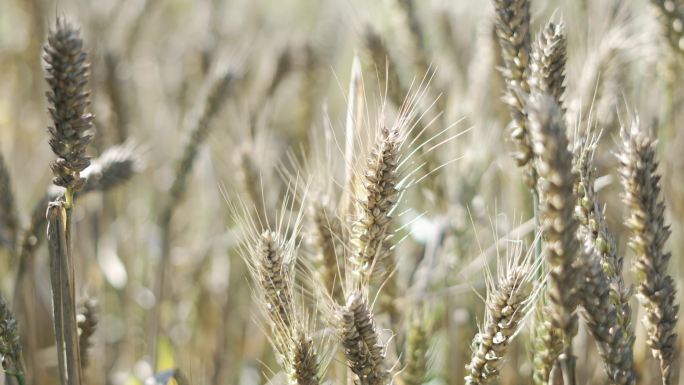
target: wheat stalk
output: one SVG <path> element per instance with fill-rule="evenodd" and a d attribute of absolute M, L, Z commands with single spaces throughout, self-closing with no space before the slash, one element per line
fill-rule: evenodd
<path fill-rule="evenodd" d="M 57 344 L 57 352 L 60 375 L 61 385 L 80 385 L 82 379 L 78 337 L 78 329 L 76 317 L 74 269 L 69 242 L 68 232 L 70 219 L 69 214 L 63 202 L 57 201 L 49 204 L 47 211 L 48 226 L 47 227 L 48 249 L 50 257 L 50 273 L 52 288 L 55 333 Z"/>

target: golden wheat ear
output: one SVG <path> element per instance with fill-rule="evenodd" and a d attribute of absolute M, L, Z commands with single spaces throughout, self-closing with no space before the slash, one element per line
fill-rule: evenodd
<path fill-rule="evenodd" d="M 677 339 L 676 328 L 679 307 L 676 300 L 676 290 L 673 278 L 667 273 L 667 267 L 671 254 L 665 251 L 665 244 L 671 232 L 670 227 L 665 224 L 665 204 L 661 195 L 661 177 L 658 172 L 658 161 L 656 155 L 656 141 L 640 130 L 639 122 L 635 120 L 631 126 L 622 130 L 623 142 L 622 150 L 618 156 L 620 177 L 624 188 L 623 200 L 629 209 L 629 215 L 626 220 L 627 227 L 631 230 L 629 245 L 637 257 L 635 268 L 638 275 L 638 299 L 647 312 L 643 320 L 648 332 L 647 344 L 651 348 L 653 356 L 659 361 L 663 385 L 671 384 L 672 379 L 672 367 L 675 362 Z"/>

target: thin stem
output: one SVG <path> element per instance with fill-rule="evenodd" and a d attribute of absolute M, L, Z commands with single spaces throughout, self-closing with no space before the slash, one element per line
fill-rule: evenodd
<path fill-rule="evenodd" d="M 575 372 L 576 360 L 572 353 L 569 347 L 564 354 L 559 358 L 559 362 L 563 380 L 563 385 L 576 385 L 576 379 Z"/>
<path fill-rule="evenodd" d="M 535 229 L 534 238 L 534 251 L 535 261 L 537 261 L 541 258 L 542 250 L 542 245 L 541 238 L 539 235 L 540 230 L 539 207 L 539 192 L 535 189 L 531 189 L 531 192 L 533 200 L 533 205 L 534 225 Z M 544 263 L 539 263 L 536 272 L 537 278 L 541 280 L 544 273 Z"/>

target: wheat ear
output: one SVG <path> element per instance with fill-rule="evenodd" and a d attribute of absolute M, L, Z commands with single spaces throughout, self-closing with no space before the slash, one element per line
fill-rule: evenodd
<path fill-rule="evenodd" d="M 72 194 L 86 183 L 80 174 L 90 163 L 90 159 L 85 153 L 86 148 L 92 139 L 92 124 L 93 116 L 86 110 L 90 104 L 89 93 L 86 89 L 88 81 L 88 64 L 79 30 L 62 19 L 58 19 L 54 30 L 51 30 L 44 51 L 47 75 L 46 79 L 50 89 L 47 94 L 49 110 L 53 123 L 49 130 L 51 136 L 49 143 L 52 150 L 58 157 L 50 166 L 54 174 L 53 183 L 66 189 L 65 195 L 67 208 L 71 205 Z"/>
<path fill-rule="evenodd" d="M 549 276 L 547 280 L 547 287 L 552 325 L 562 331 L 563 337 L 565 360 L 573 361 L 571 341 L 577 332 L 577 317 L 575 313 L 580 279 L 577 233 L 578 223 L 574 215 L 575 197 L 573 191 L 576 180 L 572 167 L 573 156 L 570 151 L 564 122 L 560 108 L 550 95 L 537 95 L 528 103 L 530 114 L 530 131 L 532 135 L 533 147 L 536 158 L 536 167 L 539 176 L 538 187 L 540 194 L 539 217 L 544 243 L 544 253 L 549 269 Z M 564 373 L 570 375 L 567 371 L 572 369 L 566 367 Z"/>
<path fill-rule="evenodd" d="M 559 106 L 564 115 L 565 111 L 564 103 L 566 54 L 567 48 L 567 37 L 565 31 L 565 25 L 562 21 L 557 23 L 551 21 L 541 30 L 533 47 L 530 65 L 530 74 L 529 85 L 532 93 L 546 93 L 552 96 Z"/>
<path fill-rule="evenodd" d="M 357 377 L 359 385 L 387 385 L 389 381 L 389 373 L 385 366 L 385 348 L 380 342 L 373 315 L 366 296 L 360 290 L 354 290 L 347 295 L 347 300 L 344 306 L 335 306 L 333 312 L 333 323 L 337 331 L 338 337 L 342 345 L 348 366 Z"/>
<path fill-rule="evenodd" d="M 465 383 L 469 385 L 480 385 L 489 384 L 498 377 L 500 368 L 510 343 L 522 326 L 524 319 L 532 308 L 537 296 L 534 283 L 539 260 L 532 263 L 533 253 L 528 253 L 522 258 L 522 250 L 520 246 L 514 247 L 505 263 L 501 264 L 496 278 L 492 277 L 487 269 L 487 280 L 486 310 L 484 324 L 479 332 L 472 341 L 473 354 L 471 360 L 466 366 Z"/>
<path fill-rule="evenodd" d="M 4 298 L 0 298 L 0 353 L 3 358 L 3 368 L 6 374 L 15 377 L 20 385 L 25 385 L 25 375 L 22 360 L 22 352 L 17 321 L 7 305 Z"/>
<path fill-rule="evenodd" d="M 682 54 L 684 54 L 684 15 L 681 10 L 680 2 L 673 0 L 651 0 L 651 2 L 661 18 L 661 22 L 663 26 L 663 31 L 668 43 L 673 50 Z"/>
<path fill-rule="evenodd" d="M 510 137 L 516 146 L 516 150 L 513 155 L 519 166 L 526 166 L 533 157 L 532 148 L 527 125 L 527 114 L 524 108 L 523 94 L 527 94 L 530 90 L 528 82 L 531 45 L 530 40 L 530 0 L 494 0 L 496 16 L 495 27 L 501 49 L 502 56 L 505 66 L 502 71 L 507 87 L 503 100 L 509 106 L 513 120 L 510 129 Z M 528 184 L 533 187 L 533 181 L 527 180 Z"/>
<path fill-rule="evenodd" d="M 53 184 L 65 188 L 64 201 L 56 200 L 48 205 L 47 211 L 49 252 L 50 258 L 50 274 L 54 306 L 54 321 L 61 385 L 79 385 L 81 381 L 81 371 L 76 319 L 75 292 L 75 282 L 72 249 L 72 215 L 74 194 L 86 183 L 80 173 L 90 165 L 90 159 L 85 153 L 87 146 L 92 140 L 92 124 L 93 116 L 86 111 L 90 103 L 88 89 L 88 64 L 79 30 L 62 19 L 58 19 L 54 29 L 50 31 L 44 50 L 44 60 L 46 64 L 46 80 L 50 89 L 47 94 L 48 103 L 53 125 L 49 127 L 50 138 L 49 143 L 52 150 L 58 158 L 49 165 L 54 173 Z"/>
<path fill-rule="evenodd" d="M 359 177 L 359 190 L 355 197 L 356 203 L 355 214 L 351 229 L 351 242 L 353 253 L 350 261 L 352 265 L 354 274 L 359 279 L 368 279 L 376 268 L 382 267 L 385 259 L 391 258 L 389 240 L 392 234 L 390 227 L 392 222 L 391 213 L 398 201 L 399 191 L 397 186 L 398 180 L 398 173 L 397 169 L 402 137 L 399 124 L 389 127 L 383 126 L 379 129 L 375 143 L 367 159 L 363 172 Z"/>
<path fill-rule="evenodd" d="M 326 288 L 333 298 L 338 299 L 342 297 L 341 286 L 344 277 L 340 277 L 341 271 L 339 261 L 344 255 L 343 245 L 346 244 L 347 235 L 341 219 L 330 210 L 325 203 L 326 199 L 318 199 L 313 205 L 312 214 L 314 226 L 313 233 L 314 243 L 317 254 L 316 258 L 318 274 L 321 282 Z"/>
<path fill-rule="evenodd" d="M 18 230 L 19 226 L 14 196 L 11 185 L 11 178 L 3 157 L 0 152 L 0 245 L 4 245 L 11 250 L 15 249 Z"/>
<path fill-rule="evenodd" d="M 82 303 L 82 308 L 77 317 L 77 323 L 79 331 L 78 341 L 81 355 L 81 366 L 83 370 L 88 367 L 90 361 L 89 350 L 92 346 L 92 337 L 96 330 L 98 322 L 98 305 L 96 300 L 88 299 Z"/>
<path fill-rule="evenodd" d="M 663 385 L 671 384 L 671 369 L 675 359 L 677 341 L 676 328 L 679 307 L 676 300 L 676 289 L 673 279 L 667 272 L 667 267 L 671 254 L 663 249 L 670 234 L 670 228 L 664 222 L 665 205 L 661 196 L 661 186 L 656 155 L 656 141 L 640 131 L 639 122 L 634 120 L 631 127 L 623 130 L 623 148 L 618 157 L 620 166 L 619 172 L 624 188 L 624 201 L 629 209 L 629 215 L 625 223 L 632 233 L 628 244 L 636 254 L 637 259 L 635 268 L 638 274 L 638 298 L 647 311 L 643 321 L 647 328 L 648 338 L 647 342 L 655 358 L 659 361 Z"/>
<path fill-rule="evenodd" d="M 312 339 L 305 313 L 296 305 L 294 293 L 295 279 L 293 268 L 295 262 L 293 241 L 285 242 L 281 240 L 279 234 L 270 230 L 266 230 L 259 235 L 250 240 L 243 254 L 255 283 L 255 294 L 259 297 L 258 301 L 270 327 L 270 340 L 280 359 L 281 364 L 287 376 L 290 385 L 320 385 L 320 360 Z"/>
<path fill-rule="evenodd" d="M 406 336 L 405 361 L 405 367 L 401 374 L 401 378 L 404 385 L 423 385 L 427 380 L 430 337 L 431 328 L 429 323 L 422 316 L 414 315 L 410 322 Z"/>
<path fill-rule="evenodd" d="M 631 324 L 630 290 L 626 286 L 622 277 L 623 258 L 617 252 L 614 238 L 608 229 L 604 211 L 601 207 L 594 187 L 595 181 L 593 160 L 598 140 L 586 137 L 580 145 L 576 162 L 576 167 L 579 178 L 577 192 L 578 201 L 575 212 L 580 222 L 579 235 L 583 240 L 587 261 L 587 267 L 582 291 L 581 302 L 586 311 L 581 312 L 597 342 L 599 353 L 602 357 L 607 374 L 612 384 L 632 384 L 637 380 L 633 368 L 633 349 L 634 335 Z"/>
<path fill-rule="evenodd" d="M 532 327 L 532 342 L 533 380 L 534 384 L 539 385 L 549 385 L 552 371 L 559 357 L 563 352 L 563 337 L 561 331 L 553 326 L 550 315 L 551 309 L 544 302 L 546 298 L 542 297 L 538 303 Z"/>

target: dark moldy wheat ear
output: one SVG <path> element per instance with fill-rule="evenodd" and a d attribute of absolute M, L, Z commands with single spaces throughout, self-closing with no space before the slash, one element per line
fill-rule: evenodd
<path fill-rule="evenodd" d="M 671 254 L 663 249 L 671 231 L 664 218 L 665 204 L 661 197 L 661 186 L 656 155 L 656 142 L 640 130 L 638 122 L 633 122 L 632 127 L 623 130 L 622 135 L 624 140 L 622 152 L 618 155 L 620 176 L 624 187 L 624 201 L 629 209 L 629 215 L 625 221 L 632 234 L 628 245 L 634 250 L 637 259 L 635 267 L 638 274 L 638 298 L 646 310 L 646 314 L 643 319 L 648 335 L 647 343 L 655 358 L 659 361 L 663 385 L 671 384 L 671 370 L 675 359 L 677 343 L 676 327 L 679 307 L 676 300 L 676 290 L 674 280 L 667 272 L 667 267 Z"/>
<path fill-rule="evenodd" d="M 91 132 L 93 117 L 87 110 L 90 103 L 87 87 L 89 67 L 79 30 L 63 19 L 58 19 L 54 29 L 50 31 L 44 53 L 47 75 L 46 79 L 50 88 L 47 94 L 49 109 L 53 122 L 49 129 L 51 136 L 49 143 L 53 151 L 59 158 L 50 164 L 54 174 L 53 183 L 71 190 L 78 190 L 84 182 L 80 174 L 90 163 L 90 159 L 85 153 L 86 148 L 93 138 Z"/>

